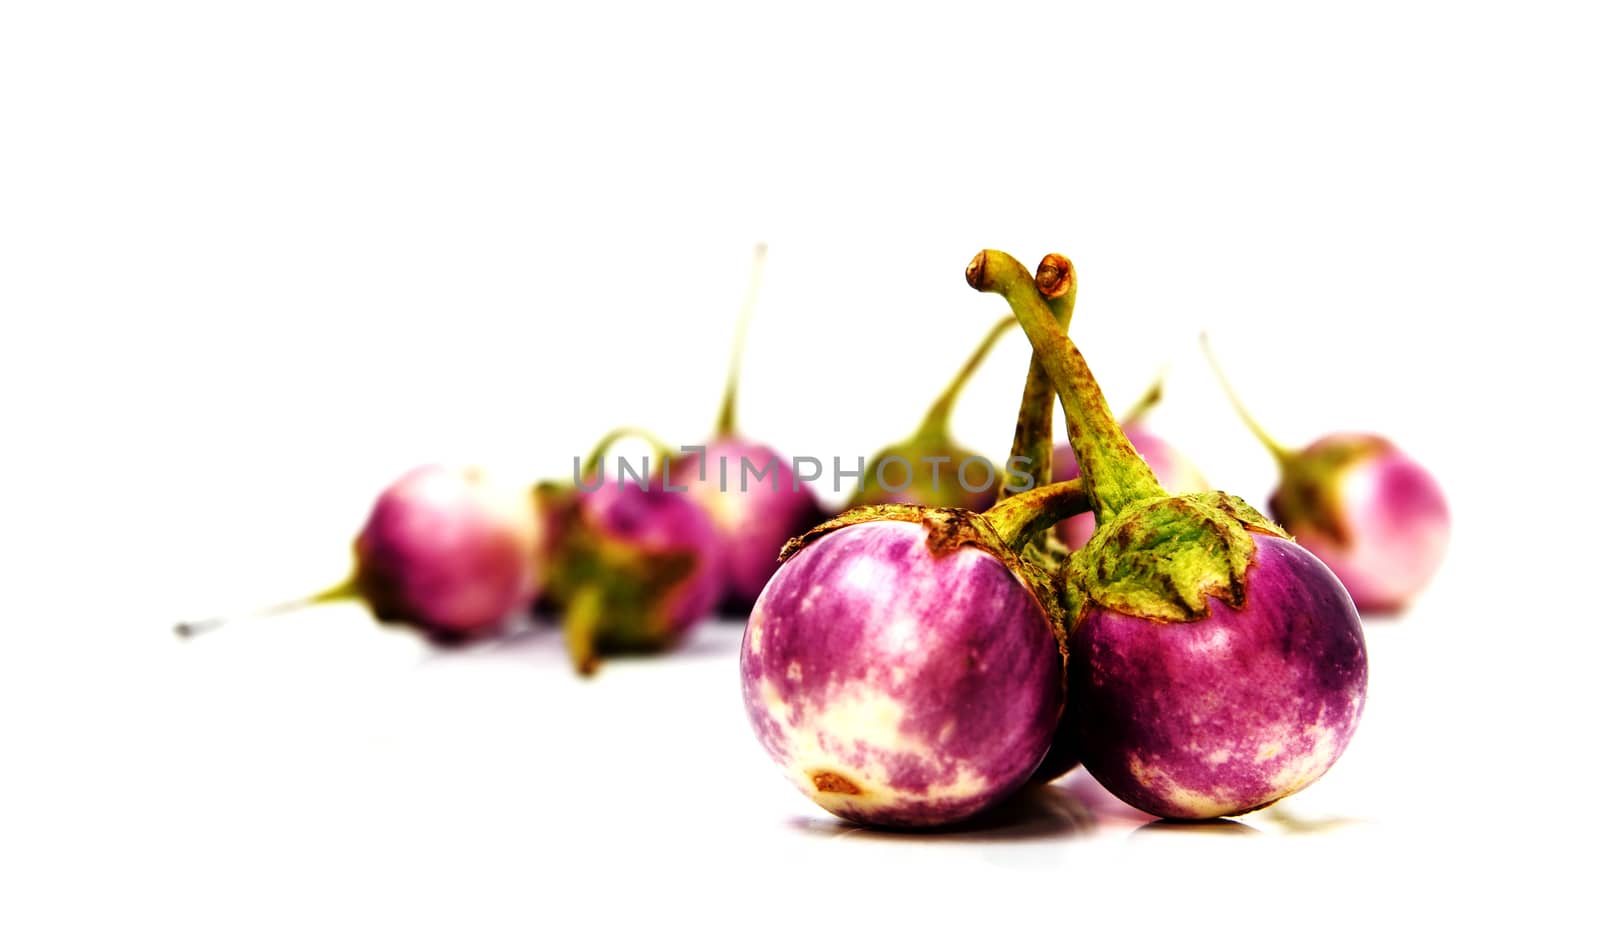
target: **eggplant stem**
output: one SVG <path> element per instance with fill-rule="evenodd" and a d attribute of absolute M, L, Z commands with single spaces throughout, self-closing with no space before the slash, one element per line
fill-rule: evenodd
<path fill-rule="evenodd" d="M 1073 340 L 1058 326 L 1053 312 L 1036 287 L 1034 279 L 1015 258 L 998 250 L 981 251 L 967 267 L 967 282 L 979 291 L 1000 294 L 1006 299 L 1040 357 L 1061 398 L 1066 415 L 1069 441 L 1077 458 L 1097 523 L 1103 524 L 1133 502 L 1166 495 L 1149 466 L 1140 457 L 1110 411 L 1099 386 Z"/>
<path fill-rule="evenodd" d="M 613 429 L 601 437 L 584 460 L 579 473 L 581 479 L 589 479 L 601 465 L 610 448 L 622 439 L 636 438 L 645 442 L 656 456 L 663 469 L 672 452 L 667 444 L 654 434 L 641 428 L 625 426 Z"/>
<path fill-rule="evenodd" d="M 587 677 L 593 676 L 599 667 L 598 640 L 603 603 L 602 590 L 593 583 L 581 586 L 568 606 L 562 625 L 565 643 L 573 666 L 580 675 Z"/>
<path fill-rule="evenodd" d="M 1008 468 L 1008 474 L 1002 498 L 1026 491 L 1021 479 L 1011 475 L 1010 467 L 1019 460 L 1032 471 L 1034 489 L 1052 482 L 1053 427 L 1054 409 L 1057 394 L 1038 354 L 1030 353 L 1029 369 L 1017 420 Z M 1069 328 L 1075 304 L 1077 285 L 1075 269 L 1069 259 L 1059 254 L 1050 254 L 1041 260 L 1035 279 L 1036 288 L 1041 279 L 1049 284 L 1054 296 L 1045 298 L 1064 331 Z"/>
<path fill-rule="evenodd" d="M 1034 355 L 1030 360 L 1028 375 L 1019 409 L 1003 495 L 1006 500 L 1029 490 L 1047 485 L 1052 481 L 1053 425 L 1054 407 L 1057 395 L 1041 362 Z M 1011 468 L 1018 464 L 1032 476 L 1031 486 L 1026 484 L 1026 476 Z"/>
<path fill-rule="evenodd" d="M 213 631 L 235 620 L 262 618 L 283 614 L 316 605 L 359 597 L 359 592 L 353 575 L 339 583 L 313 594 L 282 601 L 246 612 L 184 621 L 174 624 L 174 632 L 179 638 L 188 639 Z"/>
<path fill-rule="evenodd" d="M 1120 422 L 1124 428 L 1135 424 L 1147 416 L 1150 411 L 1162 401 L 1164 394 L 1164 386 L 1169 366 L 1163 365 L 1158 371 L 1151 383 L 1142 394 L 1122 416 Z"/>
<path fill-rule="evenodd" d="M 1199 340 L 1202 350 L 1214 374 L 1236 413 L 1249 430 L 1272 455 L 1282 469 L 1287 470 L 1295 460 L 1295 453 L 1284 446 L 1271 436 L 1246 407 L 1221 365 L 1211 345 L 1208 335 L 1202 331 Z"/>
<path fill-rule="evenodd" d="M 1090 503 L 1080 478 L 1038 487 L 1012 496 L 998 503 L 983 514 L 1004 542 L 1014 550 L 1020 552 L 1027 543 L 1063 520 L 1090 510 Z"/>
<path fill-rule="evenodd" d="M 737 400 L 747 333 L 764 275 L 767 247 L 765 243 L 756 243 L 746 294 L 741 306 L 736 327 L 724 393 L 715 429 L 717 437 L 727 437 L 735 434 L 737 421 Z"/>
<path fill-rule="evenodd" d="M 995 323 L 942 393 L 933 403 L 912 439 L 917 440 L 944 440 L 949 438 L 949 422 L 955 404 L 964 388 L 986 358 L 998 340 L 1015 322 L 1014 318 L 1008 317 Z"/>

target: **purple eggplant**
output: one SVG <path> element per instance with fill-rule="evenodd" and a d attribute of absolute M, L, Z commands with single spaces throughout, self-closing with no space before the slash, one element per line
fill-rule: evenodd
<path fill-rule="evenodd" d="M 592 675 L 606 654 L 659 652 L 675 646 L 713 611 L 722 593 L 721 542 L 709 516 L 689 495 L 669 488 L 660 472 L 643 472 L 643 479 L 605 476 L 603 458 L 613 442 L 625 436 L 645 437 L 655 447 L 659 467 L 666 464 L 666 447 L 643 431 L 624 429 L 607 434 L 578 471 L 575 486 L 543 484 L 537 500 L 554 535 L 548 547 L 549 573 L 543 585 L 551 608 L 560 611 L 569 654 L 579 674 Z"/>
<path fill-rule="evenodd" d="M 986 250 L 975 257 L 966 273 L 975 290 L 1000 294 L 1009 302 L 1061 397 L 1069 436 L 1098 528 L 1060 571 L 1068 653 L 1068 690 L 1062 735 L 1096 780 L 1133 807 L 1169 818 L 1211 818 L 1247 813 L 1294 793 L 1319 778 L 1343 752 L 1359 721 L 1366 695 L 1367 661 L 1360 619 L 1346 591 L 1329 569 L 1244 501 L 1220 492 L 1168 495 L 1114 419 L 1086 363 L 1026 270 L 1007 254 Z"/>
<path fill-rule="evenodd" d="M 1331 433 L 1297 452 L 1278 444 L 1251 415 L 1227 379 L 1204 337 L 1201 342 L 1222 386 L 1242 420 L 1274 457 L 1280 468 L 1281 481 L 1267 502 L 1273 518 L 1334 571 L 1364 614 L 1400 612 L 1421 593 L 1440 567 L 1449 541 L 1450 515 L 1443 491 L 1431 473 L 1384 437 L 1362 433 Z"/>
<path fill-rule="evenodd" d="M 863 825 L 927 828 L 959 821 L 996 804 L 1022 785 L 1044 757 L 1063 705 L 1063 666 L 1058 625 L 1060 614 L 1045 573 L 1014 550 L 1056 520 L 1083 507 L 1081 486 L 1071 482 L 1009 499 L 982 515 L 965 510 L 889 505 L 855 508 L 791 542 L 751 615 L 740 656 L 744 705 L 759 742 L 797 788 L 827 810 Z"/>
<path fill-rule="evenodd" d="M 1068 724 L 1090 741 L 1075 748 L 1100 783 L 1141 810 L 1169 818 L 1208 818 L 1241 814 L 1269 804 L 1316 781 L 1342 753 L 1359 719 L 1364 698 L 1366 663 L 1361 627 L 1346 593 L 1316 557 L 1283 537 L 1251 531 L 1255 552 L 1243 602 L 1236 607 L 1225 598 L 1209 597 L 1204 616 L 1189 622 L 1154 621 L 1116 609 L 1093 607 L 1075 627 L 1069 653 L 1068 685 L 1074 690 Z"/>
<path fill-rule="evenodd" d="M 411 470 L 381 492 L 354 545 L 354 571 L 344 582 L 318 593 L 267 608 L 250 615 L 274 614 L 334 600 L 361 599 L 380 621 L 408 624 L 437 641 L 454 642 L 482 638 L 500 631 L 515 610 L 528 603 L 536 580 L 538 524 L 526 493 L 495 485 L 480 469 L 428 465 Z M 233 617 L 218 617 L 177 624 L 178 635 L 188 637 L 214 629 Z"/>
<path fill-rule="evenodd" d="M 770 447 L 746 440 L 733 433 L 724 433 L 705 445 L 703 455 L 696 453 L 672 464 L 672 484 L 686 488 L 690 498 L 703 508 L 713 524 L 719 543 L 722 586 L 721 611 L 734 616 L 745 616 L 778 565 L 778 556 L 785 542 L 824 520 L 826 516 L 810 487 L 796 478 L 791 463 Z"/>

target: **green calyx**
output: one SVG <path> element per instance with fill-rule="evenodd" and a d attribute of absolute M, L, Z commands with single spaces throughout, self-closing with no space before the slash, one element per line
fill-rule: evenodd
<path fill-rule="evenodd" d="M 1083 356 L 1061 326 L 1034 279 L 1012 256 L 993 250 L 980 252 L 967 267 L 968 284 L 980 291 L 1000 294 L 1009 302 L 1059 395 L 1067 418 L 1068 434 L 1097 523 L 1096 533 L 1082 550 L 1074 553 L 1063 570 L 1062 587 L 1070 622 L 1075 623 L 1090 605 L 1164 622 L 1192 621 L 1207 616 L 1211 596 L 1237 605 L 1243 601 L 1245 573 L 1254 557 L 1253 531 L 1283 536 L 1283 532 L 1240 499 L 1219 492 L 1175 497 L 1164 491 L 1114 418 Z"/>
<path fill-rule="evenodd" d="M 926 529 L 929 552 L 938 557 L 969 546 L 993 555 L 1022 581 L 1043 607 L 1065 653 L 1066 625 L 1065 611 L 1051 577 L 1056 565 L 1044 563 L 1031 543 L 1036 534 L 1088 508 L 1080 479 L 1040 487 L 1001 503 L 982 513 L 959 508 L 896 504 L 869 505 L 851 508 L 787 542 L 780 554 L 780 564 L 811 543 L 832 532 L 855 525 L 883 521 L 916 523 Z"/>
<path fill-rule="evenodd" d="M 967 475 L 972 490 L 962 485 L 961 466 L 969 460 L 978 460 L 989 465 L 980 455 L 960 447 L 947 439 L 914 438 L 885 449 L 868 461 L 862 479 L 862 486 L 851 499 L 852 508 L 893 503 L 961 508 L 977 511 L 993 502 L 993 490 L 998 486 L 997 482 L 986 489 L 980 488 L 988 472 L 970 468 Z"/>
<path fill-rule="evenodd" d="M 1302 451 L 1289 450 L 1270 435 L 1249 410 L 1227 376 L 1206 335 L 1202 333 L 1200 340 L 1202 350 L 1218 381 L 1238 417 L 1278 463 L 1281 476 L 1280 486 L 1271 498 L 1269 508 L 1277 520 L 1290 529 L 1301 532 L 1315 531 L 1337 544 L 1346 544 L 1350 535 L 1343 523 L 1339 492 L 1339 477 L 1353 464 L 1383 452 L 1391 446 L 1385 439 L 1374 435 L 1346 435 L 1325 439 Z"/>
<path fill-rule="evenodd" d="M 1016 323 L 1008 317 L 995 324 L 933 404 L 912 436 L 879 452 L 866 464 L 861 487 L 849 502 L 854 507 L 893 503 L 982 509 L 993 502 L 1003 468 L 995 468 L 995 479 L 986 489 L 978 484 L 983 477 L 969 469 L 966 486 L 962 484 L 961 467 L 965 461 L 984 458 L 954 443 L 949 430 L 950 417 L 959 396 L 1001 336 Z"/>
<path fill-rule="evenodd" d="M 1073 553 L 1067 564 L 1068 606 L 1074 621 L 1087 604 L 1162 622 L 1188 622 L 1206 617 L 1212 596 L 1236 608 L 1244 601 L 1245 577 L 1256 550 L 1252 532 L 1288 537 L 1285 532 L 1242 500 L 1220 491 L 1193 495 L 1157 497 L 1134 504 L 1100 527 L 1084 548 Z"/>
<path fill-rule="evenodd" d="M 581 674 L 592 675 L 605 653 L 658 651 L 671 645 L 679 635 L 671 619 L 674 603 L 699 562 L 693 551 L 655 551 L 608 537 L 584 519 L 580 498 L 570 489 L 557 498 L 547 490 L 546 509 L 560 534 L 560 542 L 553 551 L 544 584 L 545 595 L 563 612 L 562 626 L 573 664 Z"/>
<path fill-rule="evenodd" d="M 788 541 L 780 552 L 780 563 L 786 561 L 806 545 L 831 532 L 858 524 L 882 521 L 912 522 L 928 528 L 931 553 L 940 555 L 966 545 L 979 547 L 1001 558 L 1014 557 L 1034 534 L 1087 509 L 1082 480 L 1070 480 L 1042 487 L 1005 501 L 982 513 L 959 508 L 890 503 L 852 507 Z"/>
<path fill-rule="evenodd" d="M 583 675 L 593 674 L 605 653 L 658 651 L 670 645 L 679 635 L 671 616 L 679 592 L 687 583 L 699 561 L 694 552 L 654 550 L 609 536 L 585 517 L 582 491 L 572 482 L 547 482 L 536 485 L 530 498 L 550 541 L 541 552 L 544 565 L 539 586 L 540 598 L 562 611 L 562 626 L 573 665 Z M 645 474 L 650 480 L 662 480 L 670 452 L 666 444 L 649 432 L 625 426 L 604 434 L 575 472 L 586 487 L 621 485 L 620 481 L 603 471 L 604 460 L 613 445 L 626 438 L 639 438 L 649 445 L 656 459 Z"/>
<path fill-rule="evenodd" d="M 994 546 L 1008 550 L 990 525 L 980 523 L 981 515 L 964 509 L 947 507 L 931 507 L 909 504 L 887 503 L 852 507 L 787 541 L 779 555 L 780 563 L 786 562 L 804 547 L 830 533 L 856 525 L 877 522 L 907 522 L 921 525 L 928 530 L 930 551 L 937 557 L 968 545 L 981 547 Z"/>
<path fill-rule="evenodd" d="M 1368 435 L 1353 436 L 1325 441 L 1280 461 L 1282 477 L 1279 488 L 1270 499 L 1269 510 L 1282 524 L 1295 531 L 1315 531 L 1337 544 L 1347 544 L 1350 534 L 1344 523 L 1339 482 L 1344 472 L 1354 464 L 1382 453 L 1390 446 L 1384 438 Z"/>

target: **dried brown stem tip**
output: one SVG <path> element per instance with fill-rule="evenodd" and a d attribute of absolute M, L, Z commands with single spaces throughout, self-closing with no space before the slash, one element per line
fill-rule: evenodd
<path fill-rule="evenodd" d="M 1045 256 L 1038 265 L 1035 276 L 1036 286 L 1047 299 L 1055 299 L 1064 296 L 1075 287 L 1076 273 L 1071 261 L 1063 255 L 1052 253 Z"/>
<path fill-rule="evenodd" d="M 967 282 L 972 288 L 983 291 L 986 285 L 985 277 L 988 254 L 987 249 L 978 253 L 967 266 L 965 274 Z"/>

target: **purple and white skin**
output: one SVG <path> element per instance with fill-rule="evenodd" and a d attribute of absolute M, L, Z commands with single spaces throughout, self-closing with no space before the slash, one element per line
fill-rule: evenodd
<path fill-rule="evenodd" d="M 584 486 L 564 491 L 544 486 L 541 500 L 561 537 L 551 550 L 551 571 L 545 588 L 563 614 L 562 625 L 571 659 L 579 674 L 593 675 L 605 653 L 654 653 L 674 647 L 713 611 L 723 591 L 721 542 L 709 517 L 689 495 L 669 488 L 658 473 L 644 481 L 606 478 L 602 458 L 613 442 L 625 436 L 640 436 L 652 441 L 658 455 L 664 457 L 666 448 L 649 435 L 634 429 L 622 429 L 605 435 L 579 474 Z"/>
<path fill-rule="evenodd" d="M 1366 701 L 1367 661 L 1359 617 L 1345 589 L 1327 567 L 1243 501 L 1220 492 L 1168 495 L 1118 425 L 1076 345 L 1059 326 L 1033 278 L 1009 255 L 987 250 L 976 256 L 966 272 L 973 288 L 1006 297 L 1062 399 L 1069 435 L 1098 528 L 1086 546 L 1071 555 L 1062 573 L 1068 642 L 1068 700 L 1063 725 L 1075 754 L 1100 784 L 1137 809 L 1174 819 L 1207 819 L 1250 812 L 1284 798 L 1320 778 L 1346 749 Z"/>
<path fill-rule="evenodd" d="M 964 510 L 892 505 L 855 508 L 794 541 L 752 611 L 741 651 L 741 679 L 745 709 L 760 744 L 799 790 L 842 819 L 873 826 L 920 828 L 952 824 L 989 808 L 1019 788 L 1043 758 L 1063 707 L 1063 667 L 1055 609 L 1044 574 L 1018 558 L 1008 545 L 1030 539 L 1045 500 L 1063 498 L 1079 511 L 1082 488 L 1070 483 L 979 515 Z"/>
<path fill-rule="evenodd" d="M 1384 438 L 1365 434 L 1335 434 L 1322 438 L 1291 458 L 1309 465 L 1310 471 L 1295 469 L 1268 500 L 1273 517 L 1339 576 L 1360 610 L 1367 613 L 1396 613 L 1419 595 L 1441 566 L 1449 540 L 1451 517 L 1440 485 L 1422 466 Z"/>
<path fill-rule="evenodd" d="M 744 617 L 778 566 L 778 557 L 785 543 L 823 521 L 826 517 L 811 487 L 795 477 L 791 463 L 771 447 L 744 439 L 737 431 L 737 400 L 745 340 L 764 269 L 766 245 L 756 245 L 749 288 L 740 313 L 722 403 L 713 439 L 701 448 L 688 448 L 691 454 L 672 463 L 668 482 L 683 489 L 710 517 L 719 539 L 723 588 L 720 605 L 723 613 Z"/>
<path fill-rule="evenodd" d="M 410 470 L 381 492 L 354 544 L 355 567 L 348 580 L 316 594 L 270 607 L 251 615 L 273 614 L 340 599 L 360 599 L 380 621 L 410 624 L 441 643 L 480 639 L 500 632 L 513 612 L 528 603 L 535 580 L 537 525 L 528 495 L 513 488 L 499 486 L 478 468 L 429 465 Z M 179 636 L 191 636 L 221 626 L 230 616 L 178 624 Z"/>
<path fill-rule="evenodd" d="M 671 483 L 686 488 L 689 497 L 707 512 L 720 542 L 722 589 L 720 608 L 728 615 L 745 616 L 777 568 L 778 557 L 786 542 L 824 520 L 825 515 L 811 488 L 796 478 L 790 462 L 771 448 L 726 432 L 705 445 L 703 456 L 698 452 L 672 464 Z M 747 478 L 743 471 L 746 462 L 751 467 Z"/>
<path fill-rule="evenodd" d="M 1168 818 L 1201 819 L 1242 814 L 1270 804 L 1320 778 L 1344 750 L 1360 718 L 1365 697 L 1367 663 L 1360 619 L 1340 583 L 1314 555 L 1283 537 L 1251 531 L 1255 549 L 1243 603 L 1236 608 L 1217 596 L 1208 598 L 1206 616 L 1191 622 L 1155 622 L 1117 610 L 1091 606 L 1073 630 L 1069 646 L 1068 686 L 1073 690 L 1066 721 L 1075 730 L 1074 749 L 1098 782 L 1138 809 Z"/>
<path fill-rule="evenodd" d="M 1333 570 L 1364 614 L 1399 613 L 1419 596 L 1443 562 L 1450 535 L 1450 516 L 1444 493 L 1432 474 L 1387 439 L 1373 434 L 1344 432 L 1326 435 L 1299 452 L 1286 448 L 1267 433 L 1246 408 L 1223 371 L 1204 336 L 1201 342 L 1220 382 L 1241 419 L 1279 464 L 1281 481 L 1267 502 L 1274 519 Z"/>
<path fill-rule="evenodd" d="M 440 639 L 480 639 L 501 630 L 511 613 L 529 601 L 534 577 L 535 524 L 526 493 L 494 485 L 479 469 L 426 466 L 411 471 L 383 492 L 355 542 L 355 586 L 379 620 L 414 624 Z"/>

